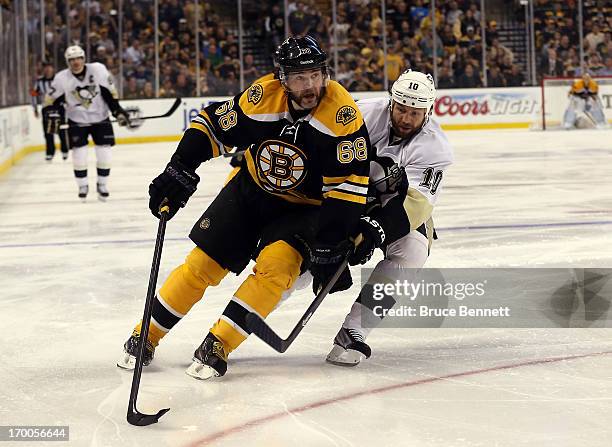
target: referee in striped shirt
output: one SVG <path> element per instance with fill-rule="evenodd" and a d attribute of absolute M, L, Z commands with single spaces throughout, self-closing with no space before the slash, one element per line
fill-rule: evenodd
<path fill-rule="evenodd" d="M 59 136 L 63 161 L 68 158 L 68 146 L 66 140 L 66 131 L 59 129 L 60 124 L 64 122 L 64 111 L 62 107 L 47 106 L 42 108 L 43 128 L 46 144 L 46 154 L 45 159 L 49 162 L 53 159 L 55 152 L 54 134 L 57 133 Z M 51 88 L 51 84 L 54 78 L 54 66 L 47 62 L 43 64 L 43 76 L 37 79 L 32 90 L 32 103 L 34 110 L 35 117 L 39 118 L 38 106 L 42 104 L 46 94 Z"/>

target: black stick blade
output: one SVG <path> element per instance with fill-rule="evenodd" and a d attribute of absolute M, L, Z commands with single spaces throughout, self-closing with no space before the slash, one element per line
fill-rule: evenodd
<path fill-rule="evenodd" d="M 288 347 L 284 340 L 279 337 L 257 314 L 250 312 L 245 316 L 246 323 L 249 329 L 263 341 L 277 351 L 281 353 L 284 353 Z"/>
<path fill-rule="evenodd" d="M 171 409 L 168 408 L 159 410 L 157 414 L 151 415 L 141 413 L 136 409 L 133 411 L 128 411 L 127 418 L 128 423 L 132 425 L 139 426 L 146 426 L 151 425 L 158 422 L 163 415 Z"/>

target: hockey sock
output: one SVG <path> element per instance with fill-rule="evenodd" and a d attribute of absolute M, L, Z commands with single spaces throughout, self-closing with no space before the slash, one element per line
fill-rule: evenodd
<path fill-rule="evenodd" d="M 149 339 L 156 347 L 161 338 L 171 330 L 189 311 L 202 297 L 207 286 L 217 286 L 229 271 L 224 269 L 215 261 L 196 246 L 187 257 L 185 263 L 175 269 L 168 277 L 159 291 L 153 304 L 151 323 L 149 327 Z M 140 333 L 141 322 L 135 328 L 136 333 Z"/>
<path fill-rule="evenodd" d="M 242 284 L 236 292 L 218 320 L 214 325 L 210 332 L 223 342 L 225 349 L 228 354 L 239 346 L 248 336 L 250 332 L 246 325 L 245 317 L 249 312 L 253 312 L 264 318 L 275 308 L 285 291 L 291 288 L 299 274 L 302 261 L 302 257 L 298 251 L 284 241 L 278 241 L 265 247 L 258 256 L 253 272 Z"/>
<path fill-rule="evenodd" d="M 95 146 L 96 155 L 97 179 L 97 183 L 104 186 L 107 184 L 108 176 L 110 175 L 111 161 L 111 146 L 107 145 L 100 146 Z"/>
<path fill-rule="evenodd" d="M 76 180 L 78 186 L 88 186 L 87 171 L 87 146 L 82 146 L 73 149 L 73 155 L 72 157 L 74 173 Z"/>

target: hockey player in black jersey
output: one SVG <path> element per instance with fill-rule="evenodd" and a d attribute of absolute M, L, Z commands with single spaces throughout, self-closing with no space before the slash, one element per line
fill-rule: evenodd
<path fill-rule="evenodd" d="M 199 178 L 195 171 L 202 162 L 223 154 L 231 147 L 248 147 L 242 165 L 193 227 L 190 237 L 196 246 L 188 255 L 185 262 L 169 275 L 154 302 L 146 352 L 149 363 L 158 343 L 202 297 L 206 288 L 218 285 L 228 272 L 240 273 L 253 257 L 256 262 L 253 272 L 238 289 L 196 352 L 187 373 L 199 379 L 225 375 L 227 367 L 227 356 L 250 335 L 244 317 L 251 311 L 265 317 L 275 308 L 283 293 L 291 288 L 300 272 L 309 268 L 313 274 L 315 290 L 328 281 L 344 258 L 355 248 L 349 239 L 355 232 L 366 202 L 368 183 L 370 142 L 362 116 L 348 92 L 337 82 L 329 80 L 326 55 L 312 37 L 288 38 L 278 49 L 279 79 L 253 84 L 245 91 L 228 101 L 209 105 L 192 121 L 163 173 L 154 179 L 149 188 L 151 212 L 158 217 L 161 204 L 169 204 L 171 218 L 196 190 Z M 118 366 L 126 368 L 133 367 L 141 327 L 139 322 L 126 344 Z M 334 291 L 346 290 L 353 283 L 347 268 L 336 284 Z"/>

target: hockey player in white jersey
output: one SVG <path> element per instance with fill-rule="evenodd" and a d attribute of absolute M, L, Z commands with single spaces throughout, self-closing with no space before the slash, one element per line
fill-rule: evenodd
<path fill-rule="evenodd" d="M 453 150 L 439 124 L 430 118 L 436 97 L 436 91 L 432 76 L 420 72 L 408 70 L 397 79 L 391 88 L 391 98 L 385 97 L 361 100 L 357 103 L 363 115 L 375 155 L 370 164 L 370 187 L 368 213 L 361 221 L 361 230 L 365 240 L 356 250 L 356 255 L 361 254 L 361 264 L 368 261 L 377 247 L 383 249 L 384 259 L 377 264 L 371 276 L 353 305 L 334 341 L 334 345 L 327 357 L 327 362 L 352 367 L 371 355 L 371 350 L 365 341 L 370 332 L 381 320 L 368 305 L 362 303 L 361 296 L 376 278 L 384 277 L 388 280 L 395 281 L 390 275 L 401 275 L 401 269 L 419 269 L 423 267 L 427 259 L 431 242 L 434 238 L 432 212 L 441 190 L 445 172 L 453 162 Z M 394 307 L 395 301 L 391 296 L 376 304 L 388 308 Z"/>
<path fill-rule="evenodd" d="M 69 127 L 69 145 L 72 151 L 74 173 L 78 187 L 78 197 L 85 201 L 89 189 L 87 174 L 87 147 L 89 135 L 91 135 L 95 146 L 97 174 L 97 189 L 99 200 L 106 200 L 109 195 L 107 184 L 111 166 L 111 148 L 115 143 L 113 129 L 108 117 L 110 111 L 120 125 L 129 125 L 129 118 L 127 113 L 119 104 L 112 77 L 105 66 L 100 63 L 85 63 L 85 51 L 77 45 L 66 48 L 65 57 L 68 67 L 57 74 L 47 94 L 46 104 L 64 104 Z"/>

